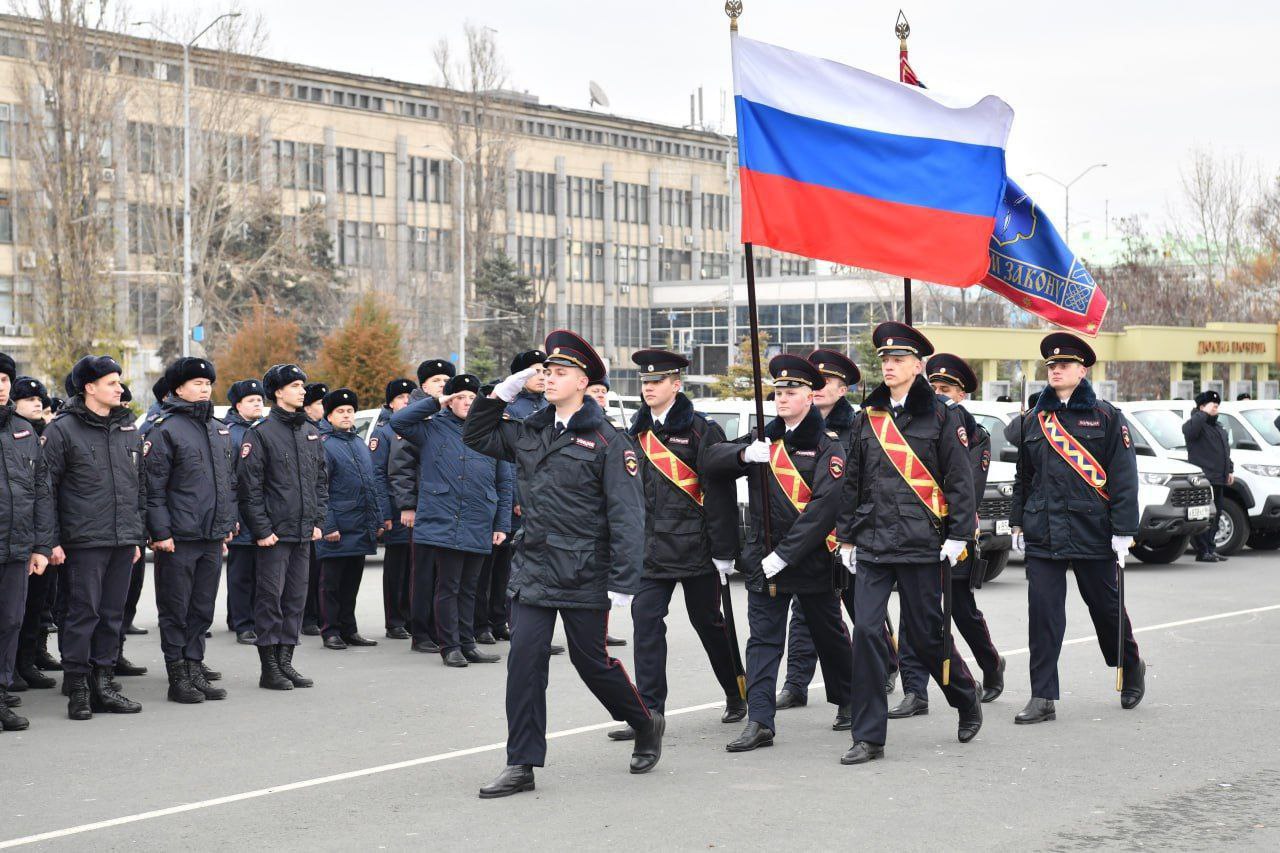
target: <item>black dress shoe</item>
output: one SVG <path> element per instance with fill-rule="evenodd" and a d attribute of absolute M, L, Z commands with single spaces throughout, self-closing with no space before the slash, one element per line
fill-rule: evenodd
<path fill-rule="evenodd" d="M 840 763 L 844 765 L 854 765 L 866 763 L 884 757 L 884 745 L 873 744 L 863 741 L 854 741 L 853 746 L 841 757 Z"/>
<path fill-rule="evenodd" d="M 115 676 L 141 676 L 146 674 L 148 670 L 145 666 L 135 665 L 122 655 L 119 655 L 113 670 Z"/>
<path fill-rule="evenodd" d="M 301 630 L 301 634 L 308 636 L 319 636 L 321 633 L 319 626 L 313 623 L 303 624 Z"/>
<path fill-rule="evenodd" d="M 416 652 L 435 654 L 440 653 L 441 649 L 433 640 L 423 640 L 412 645 L 412 650 Z"/>
<path fill-rule="evenodd" d="M 777 696 L 775 702 L 775 710 L 781 710 L 807 706 L 807 696 L 794 692 L 785 687 Z"/>
<path fill-rule="evenodd" d="M 552 655 L 557 655 L 564 654 L 566 650 L 564 646 L 557 645 L 552 643 L 549 647 L 549 653 Z"/>
<path fill-rule="evenodd" d="M 1223 562 L 1228 561 L 1229 558 L 1214 551 L 1211 555 L 1216 562 Z"/>
<path fill-rule="evenodd" d="M 746 700 L 735 694 L 731 696 L 726 697 L 726 706 L 721 718 L 721 722 L 726 724 L 739 722 L 746 717 L 748 709 Z"/>
<path fill-rule="evenodd" d="M 833 731 L 848 731 L 852 729 L 851 708 L 851 704 L 839 705 L 836 716 L 832 725 Z"/>
<path fill-rule="evenodd" d="M 344 642 L 349 646 L 360 647 L 373 647 L 378 645 L 377 641 L 365 638 L 357 632 L 343 637 Z"/>
<path fill-rule="evenodd" d="M 389 639 L 404 640 L 411 639 L 411 634 L 403 627 L 388 628 L 384 635 Z"/>
<path fill-rule="evenodd" d="M 607 737 L 614 741 L 630 741 L 635 739 L 636 733 L 634 729 L 629 725 L 625 725 L 624 727 L 607 732 Z"/>
<path fill-rule="evenodd" d="M 984 673 L 982 703 L 992 702 L 1002 694 L 1004 687 L 1004 675 L 1006 667 L 1006 660 L 1001 656 L 996 672 L 989 674 Z"/>
<path fill-rule="evenodd" d="M 884 685 L 884 691 L 886 695 L 892 694 L 895 690 L 899 672 L 896 668 L 888 673 Z"/>
<path fill-rule="evenodd" d="M 475 636 L 475 642 L 479 644 L 488 645 L 493 645 L 497 642 L 493 634 L 488 631 L 482 631 Z"/>
<path fill-rule="evenodd" d="M 499 655 L 482 652 L 477 649 L 462 649 L 462 656 L 470 663 L 480 664 L 489 663 L 497 663 L 501 659 Z"/>
<path fill-rule="evenodd" d="M 256 644 L 257 634 L 253 631 L 245 631 L 243 632 L 238 632 L 236 637 L 237 644 L 252 645 Z"/>
<path fill-rule="evenodd" d="M 1137 674 L 1131 677 L 1127 669 L 1125 675 L 1125 681 L 1121 695 L 1121 705 L 1123 709 L 1130 710 L 1136 707 L 1142 700 L 1145 694 L 1145 678 L 1146 666 L 1145 661 L 1139 660 Z"/>
<path fill-rule="evenodd" d="M 1214 563 L 1219 561 L 1212 555 L 1208 553 L 1203 555 L 1197 555 L 1194 559 L 1195 562 L 1202 563 Z"/>
<path fill-rule="evenodd" d="M 15 713 L 7 706 L 0 702 L 0 728 L 4 731 L 19 731 L 26 730 L 29 726 L 29 720 Z"/>
<path fill-rule="evenodd" d="M 983 717 L 980 697 L 969 710 L 960 712 L 957 734 L 959 743 L 968 743 L 974 739 L 982 727 Z"/>
<path fill-rule="evenodd" d="M 629 769 L 632 774 L 642 774 L 650 771 L 660 760 L 662 752 L 662 741 L 665 730 L 665 716 L 657 712 L 652 712 L 650 719 L 646 725 L 636 731 L 636 737 Z"/>
<path fill-rule="evenodd" d="M 497 626 L 492 629 L 492 633 L 495 639 L 501 641 L 509 641 L 511 637 L 509 629 L 505 626 Z"/>
<path fill-rule="evenodd" d="M 1056 719 L 1054 699 L 1032 698 L 1023 709 L 1015 717 L 1015 724 L 1033 724 Z"/>
<path fill-rule="evenodd" d="M 15 696 L 7 692 L 4 688 L 0 687 L 0 707 L 4 707 L 9 708 L 14 707 L 18 707 L 22 705 L 22 701 L 21 697 Z"/>
<path fill-rule="evenodd" d="M 754 721 L 749 721 L 739 737 L 726 745 L 726 751 L 735 753 L 749 751 L 773 745 L 774 739 L 774 732 Z"/>
<path fill-rule="evenodd" d="M 333 635 L 324 638 L 323 644 L 324 648 L 332 650 L 346 650 L 349 646 L 340 636 Z"/>
<path fill-rule="evenodd" d="M 914 693 L 906 693 L 898 705 L 888 711 L 888 717 L 892 719 L 906 718 L 919 715 L 921 716 L 929 714 L 929 702 Z"/>
<path fill-rule="evenodd" d="M 29 685 L 23 677 L 21 673 L 15 670 L 7 687 L 10 690 L 14 692 L 25 692 L 30 689 Z M 0 685 L 1 688 L 5 685 Z"/>
<path fill-rule="evenodd" d="M 479 789 L 479 797 L 483 799 L 504 797 L 523 792 L 535 790 L 533 767 L 529 765 L 509 765 L 491 782 Z"/>
<path fill-rule="evenodd" d="M 447 667 L 460 668 L 469 666 L 467 659 L 460 650 L 455 649 L 443 654 L 443 662 Z"/>
<path fill-rule="evenodd" d="M 140 635 L 145 635 L 149 633 L 149 629 L 143 629 L 136 627 L 131 621 L 124 629 L 124 634 L 133 636 Z"/>
<path fill-rule="evenodd" d="M 606 634 L 605 645 L 608 646 L 627 646 L 627 639 L 613 637 L 612 635 Z"/>

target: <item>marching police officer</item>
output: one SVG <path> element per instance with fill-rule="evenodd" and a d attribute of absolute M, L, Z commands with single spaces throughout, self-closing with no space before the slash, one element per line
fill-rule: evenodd
<path fill-rule="evenodd" d="M 321 633 L 319 625 L 320 565 L 317 547 L 312 547 L 309 559 L 307 595 L 304 609 L 302 633 L 309 636 L 316 636 Z M 305 384 L 305 389 L 303 410 L 308 420 L 323 434 L 329 431 L 323 406 L 324 397 L 329 391 L 327 384 L 319 382 Z"/>
<path fill-rule="evenodd" d="M 37 436 L 31 424 L 17 413 L 9 398 L 16 371 L 13 358 L 0 352 L 0 476 L 6 486 L 0 494 L 0 506 L 4 520 L 1 529 L 4 544 L 0 553 L 0 731 L 27 730 L 30 721 L 10 710 L 18 702 L 5 691 L 15 677 L 15 665 L 27 603 L 27 577 L 44 574 L 54 541 L 53 515 L 47 477 Z"/>
<path fill-rule="evenodd" d="M 392 528 L 383 534 L 384 555 L 382 572 L 385 632 L 386 638 L 405 640 L 412 638 L 406 627 L 409 621 L 410 607 L 411 562 L 410 529 L 401 523 L 400 514 L 393 499 L 388 470 L 391 447 L 395 441 L 402 441 L 391 428 L 389 423 L 392 415 L 408 404 L 410 395 L 416 387 L 412 380 L 405 378 L 390 380 L 385 389 L 385 405 L 380 411 L 369 444 L 375 474 L 382 479 L 384 489 L 392 506 Z"/>
<path fill-rule="evenodd" d="M 89 720 L 94 712 L 138 713 L 142 706 L 122 696 L 111 681 L 119 651 L 124 609 L 132 566 L 145 539 L 139 438 L 132 412 L 122 404 L 121 366 L 110 356 L 84 356 L 75 364 L 69 378 L 76 393 L 41 435 L 54 505 L 58 546 L 53 549 L 51 561 L 65 564 L 60 576 L 66 591 L 60 646 L 69 701 L 68 714 L 72 720 Z"/>
<path fill-rule="evenodd" d="M 463 441 L 474 450 L 517 464 L 524 528 L 515 550 L 511 582 L 512 634 L 508 663 L 506 708 L 508 721 L 507 768 L 479 792 L 482 798 L 501 797 L 534 789 L 533 767 L 545 763 L 546 691 L 551 637 L 557 616 L 563 621 L 571 660 L 584 682 L 615 719 L 627 722 L 637 733 L 630 766 L 632 774 L 650 771 L 660 759 L 665 719 L 645 706 L 622 666 L 609 656 L 605 644 L 609 608 L 628 606 L 638 588 L 644 547 L 644 508 L 637 453 L 625 436 L 610 425 L 599 405 L 585 397 L 587 385 L 605 374 L 605 366 L 591 345 L 571 331 L 554 331 L 547 337 L 547 407 L 519 422 L 502 415 L 533 373 L 533 367 L 508 377 L 494 389 L 495 399 L 477 399 L 463 429 Z"/>
<path fill-rule="evenodd" d="M 776 355 L 769 363 L 777 415 L 765 427 L 766 442 L 749 436 L 704 448 L 701 471 L 708 480 L 731 482 L 748 473 L 752 464 L 768 465 L 762 480 L 754 475 L 749 481 L 750 533 L 742 559 L 747 581 L 750 634 L 746 651 L 748 722 L 741 734 L 725 748 L 731 752 L 744 752 L 771 745 L 775 734 L 775 688 L 787 630 L 788 607 L 794 596 L 804 611 L 822 668 L 828 700 L 843 712 L 850 699 L 851 643 L 840 614 L 838 592 L 846 572 L 835 560 L 833 534 L 846 467 L 845 447 L 827 434 L 821 413 L 812 405 L 813 389 L 825 383 L 822 374 L 803 357 Z M 720 500 L 710 512 L 736 515 L 736 505 L 730 500 Z M 735 570 L 731 561 L 717 561 L 717 569 L 726 576 Z"/>
<path fill-rule="evenodd" d="M 236 634 L 237 642 L 246 645 L 255 644 L 254 622 L 255 564 L 257 549 L 246 523 L 240 518 L 237 499 L 237 532 L 227 547 L 227 615 L 229 628 Z M 263 416 L 264 392 L 261 382 L 256 377 L 233 382 L 228 390 L 228 402 L 232 405 L 223 420 L 229 429 L 233 454 L 237 466 L 245 436 L 250 426 Z"/>
<path fill-rule="evenodd" d="M 1145 662 L 1141 660 L 1127 613 L 1119 614 L 1118 566 L 1122 566 L 1139 522 L 1136 454 L 1125 418 L 1113 405 L 1097 398 L 1086 376 L 1097 357 L 1086 342 L 1062 331 L 1045 336 L 1039 348 L 1047 366 L 1048 385 L 1022 423 L 1022 444 L 1018 459 L 1010 523 L 1016 546 L 1025 551 L 1029 606 L 1029 637 L 1032 698 L 1014 720 L 1020 724 L 1032 724 L 1055 719 L 1059 688 L 1057 663 L 1065 630 L 1066 574 L 1072 572 L 1092 619 L 1107 666 L 1123 661 L 1122 708 L 1133 709 L 1145 694 Z M 1124 626 L 1123 653 L 1117 648 L 1120 618 Z"/>
<path fill-rule="evenodd" d="M 143 466 L 147 484 L 146 513 L 148 537 L 155 555 L 155 584 L 161 646 L 169 679 L 168 700 L 184 704 L 225 699 L 226 691 L 209 684 L 203 667 L 206 631 L 212 623 L 221 570 L 223 544 L 230 540 L 237 524 L 236 488 L 230 429 L 214 417 L 211 398 L 216 372 L 213 363 L 204 358 L 182 357 L 169 365 L 164 374 L 170 392 L 143 443 Z"/>
<path fill-rule="evenodd" d="M 952 596 L 952 617 L 983 673 L 983 703 L 994 701 L 1003 691 L 1005 662 L 995 647 L 984 616 L 977 606 L 973 590 L 983 579 L 973 577 L 976 548 L 955 566 L 951 574 Z M 990 461 L 990 435 L 961 404 L 978 387 L 977 377 L 966 361 L 951 353 L 938 353 L 928 359 L 926 373 L 933 390 L 962 418 L 968 439 L 968 448 L 974 483 L 974 503 L 979 506 L 985 489 Z M 888 712 L 889 718 L 904 718 L 928 713 L 928 672 L 905 638 L 900 647 L 904 697 L 900 704 Z"/>
<path fill-rule="evenodd" d="M 302 409 L 305 396 L 306 374 L 295 364 L 273 365 L 263 377 L 262 386 L 273 404 L 268 416 L 249 427 L 242 445 L 236 479 L 240 513 L 259 549 L 256 562 L 255 631 L 261 667 L 260 687 L 277 690 L 312 686 L 312 680 L 302 677 L 292 666 L 307 591 L 308 567 L 312 543 L 320 538 L 328 503 L 328 477 L 319 432 Z"/>
<path fill-rule="evenodd" d="M 973 539 L 976 522 L 972 470 L 968 454 L 968 433 L 960 413 L 945 406 L 922 375 L 925 358 L 933 353 L 932 345 L 922 333 L 903 323 L 885 322 L 873 329 L 872 339 L 880 359 L 884 381 L 868 395 L 854 425 L 855 436 L 839 531 L 845 561 L 856 566 L 855 628 L 853 664 L 852 746 L 840 760 L 845 764 L 859 764 L 883 757 L 887 728 L 887 700 L 883 687 L 890 654 L 883 631 L 890 591 L 897 583 L 902 613 L 900 634 L 909 642 L 959 715 L 958 740 L 965 744 L 975 737 L 983 723 L 978 686 L 953 646 L 948 652 L 944 639 L 950 636 L 940 605 L 947 566 L 954 567 Z"/>
<path fill-rule="evenodd" d="M 1218 421 L 1218 412 L 1221 399 L 1216 391 L 1202 391 L 1195 399 L 1196 409 L 1182 426 L 1187 449 L 1188 462 L 1202 469 L 1211 484 L 1215 514 L 1209 526 L 1194 538 L 1197 562 L 1220 562 L 1228 559 L 1216 552 L 1215 535 L 1218 529 L 1218 517 L 1222 512 L 1224 487 L 1234 483 L 1234 467 L 1230 453 L 1230 443 L 1226 428 Z"/>
<path fill-rule="evenodd" d="M 730 639 L 720 605 L 720 580 L 713 559 L 718 557 L 730 566 L 738 548 L 736 518 L 727 513 L 704 513 L 704 490 L 715 487 L 699 478 L 701 453 L 726 440 L 721 426 L 697 412 L 682 391 L 681 373 L 690 362 L 676 353 L 649 348 L 635 352 L 631 360 L 638 366 L 644 401 L 628 432 L 639 447 L 645 499 L 645 553 L 639 590 L 633 602 L 636 684 L 648 709 L 664 714 L 667 695 L 666 617 L 673 592 L 679 584 L 689 618 L 705 650 L 714 675 L 727 698 L 722 723 L 737 723 L 747 715 L 746 703 L 739 691 Z M 630 740 L 636 735 L 629 726 L 608 734 L 614 740 Z M 734 500 L 732 488 L 720 499 Z"/>

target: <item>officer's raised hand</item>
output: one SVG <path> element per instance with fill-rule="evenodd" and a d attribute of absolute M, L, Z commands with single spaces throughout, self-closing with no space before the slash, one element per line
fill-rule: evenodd
<path fill-rule="evenodd" d="M 522 370 L 510 375 L 495 387 L 492 396 L 505 402 L 510 403 L 518 394 L 528 380 L 532 376 L 539 370 L 539 366 L 531 366 Z"/>

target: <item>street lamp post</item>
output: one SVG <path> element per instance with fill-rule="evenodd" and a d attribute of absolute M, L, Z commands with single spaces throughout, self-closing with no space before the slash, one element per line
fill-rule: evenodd
<path fill-rule="evenodd" d="M 190 314 L 192 297 L 192 271 L 190 205 L 190 51 L 197 41 L 214 26 L 223 19 L 240 17 L 240 12 L 228 12 L 218 16 L 191 39 L 183 44 L 183 202 L 182 321 L 183 334 L 182 351 L 184 357 L 190 355 L 191 330 Z M 153 20 L 135 22 L 135 26 L 148 25 L 171 40 L 179 41 Z"/>
<path fill-rule="evenodd" d="M 1063 188 L 1065 199 L 1064 224 L 1064 239 L 1069 245 L 1070 241 L 1070 187 L 1095 169 L 1104 168 L 1109 164 L 1103 163 L 1095 163 L 1087 168 L 1071 181 L 1065 183 L 1046 173 L 1038 171 L 1029 173 L 1029 176 L 1042 176 Z"/>

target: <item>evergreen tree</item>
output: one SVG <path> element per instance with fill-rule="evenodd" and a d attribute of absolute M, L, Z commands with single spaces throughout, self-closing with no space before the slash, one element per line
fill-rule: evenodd
<path fill-rule="evenodd" d="M 738 356 L 735 363 L 729 366 L 727 373 L 716 378 L 709 390 L 713 396 L 720 399 L 732 398 L 753 399 L 753 377 L 750 340 L 749 335 L 740 339 Z M 770 338 L 769 333 L 761 331 L 759 335 L 758 344 L 760 355 L 761 377 L 767 384 L 768 378 L 767 363 L 767 349 Z M 763 393 L 767 395 L 770 389 L 766 383 Z"/>
<path fill-rule="evenodd" d="M 406 361 L 402 349 L 400 330 L 388 305 L 376 295 L 366 294 L 355 306 L 347 320 L 342 325 L 323 340 L 314 368 L 315 380 L 327 383 L 331 388 L 348 387 L 357 394 L 362 408 L 375 408 L 383 404 L 386 383 L 392 379 L 406 375 Z"/>
<path fill-rule="evenodd" d="M 535 315 L 534 292 L 531 280 L 520 274 L 514 262 L 502 252 L 488 255 L 480 261 L 474 283 L 484 322 L 478 325 L 469 337 L 469 351 L 473 346 L 470 341 L 476 340 L 475 348 L 486 347 L 492 363 L 484 366 L 491 371 L 504 365 L 517 353 L 531 348 Z M 475 354 L 469 354 L 467 371 L 479 375 L 481 365 L 473 364 Z"/>

